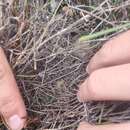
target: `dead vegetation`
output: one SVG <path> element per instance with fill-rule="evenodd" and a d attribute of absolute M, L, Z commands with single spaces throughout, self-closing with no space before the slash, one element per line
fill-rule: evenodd
<path fill-rule="evenodd" d="M 108 35 L 103 35 L 103 36 L 82 42 L 79 42 L 79 38 L 84 35 L 92 35 L 97 32 L 118 26 L 129 22 L 130 18 L 130 0 L 56 0 L 15 0 L 8 4 L 6 0 L 1 4 L 2 8 L 2 26 L 0 30 L 0 41 L 1 45 L 6 51 L 8 58 L 16 77 L 20 89 L 23 95 L 31 121 L 31 124 L 27 126 L 27 130 L 35 130 L 41 128 L 41 130 L 47 129 L 58 130 L 75 130 L 78 124 L 82 120 L 86 120 L 91 123 L 99 123 L 122 122 L 130 119 L 130 104 L 127 102 L 124 103 L 120 102 L 91 102 L 83 104 L 78 102 L 76 95 L 78 89 L 78 85 L 87 77 L 85 70 L 87 64 L 92 55 L 96 52 L 105 41 L 128 28 L 125 27 Z"/>

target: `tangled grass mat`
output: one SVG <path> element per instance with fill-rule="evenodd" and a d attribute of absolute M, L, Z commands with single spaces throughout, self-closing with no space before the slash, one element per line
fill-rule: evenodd
<path fill-rule="evenodd" d="M 11 66 L 15 75 L 17 82 L 24 99 L 30 118 L 26 130 L 42 130 L 46 129 L 59 130 L 75 130 L 80 121 L 85 120 L 91 123 L 98 124 L 109 123 L 113 122 L 118 123 L 130 120 L 130 102 L 97 102 L 79 103 L 76 96 L 79 84 L 83 82 L 88 75 L 85 70 L 90 59 L 102 45 L 107 40 L 121 32 L 126 30 L 130 27 L 125 24 L 129 24 L 130 16 L 130 0 L 57 0 L 5 0 L 7 1 L 2 1 L 0 9 L 2 18 L 0 32 L 0 46 L 4 48 Z M 4 130 L 2 123 L 1 122 L 0 128 Z"/>

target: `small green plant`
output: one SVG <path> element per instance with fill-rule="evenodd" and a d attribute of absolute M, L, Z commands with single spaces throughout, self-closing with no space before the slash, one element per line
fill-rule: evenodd
<path fill-rule="evenodd" d="M 125 28 L 130 28 L 130 23 L 125 23 L 127 24 L 120 25 L 115 27 L 109 28 L 105 30 L 102 30 L 98 32 L 96 32 L 92 34 L 85 35 L 80 37 L 79 40 L 81 42 L 95 39 L 103 36 L 106 35 L 116 32 Z"/>

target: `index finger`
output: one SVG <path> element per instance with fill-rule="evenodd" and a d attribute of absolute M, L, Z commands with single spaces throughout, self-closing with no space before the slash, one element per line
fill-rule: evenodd
<path fill-rule="evenodd" d="M 11 69 L 11 67 L 10 67 L 3 50 L 0 47 L 0 114 L 2 114 L 2 117 L 3 115 L 6 122 L 6 123 L 11 129 L 15 130 L 19 129 L 19 130 L 23 128 L 26 121 L 27 120 L 22 118 L 27 116 L 25 105 L 21 96 L 17 85 Z"/>
<path fill-rule="evenodd" d="M 81 85 L 79 90 L 78 95 L 79 100 L 83 102 L 85 101 L 92 100 L 97 100 L 95 101 L 102 100 L 115 100 L 126 101 L 130 100 L 130 63 L 128 64 L 127 64 L 111 67 L 99 69 L 93 72 L 88 79 L 86 79 L 84 83 Z"/>
<path fill-rule="evenodd" d="M 89 65 L 88 63 L 87 71 L 90 73 L 97 69 L 104 67 L 112 66 L 117 65 L 123 64 L 130 63 L 130 30 L 128 31 L 123 33 L 113 38 L 104 44 L 104 45 L 95 55 L 90 61 Z"/>

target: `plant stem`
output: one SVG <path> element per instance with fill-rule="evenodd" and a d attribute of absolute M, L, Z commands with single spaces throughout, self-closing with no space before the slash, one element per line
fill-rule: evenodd
<path fill-rule="evenodd" d="M 90 40 L 95 39 L 102 36 L 107 35 L 111 33 L 113 33 L 125 28 L 130 28 L 130 23 L 126 23 L 126 24 L 121 25 L 111 28 L 104 30 L 91 34 L 85 35 L 80 37 L 79 40 L 81 42 Z"/>

